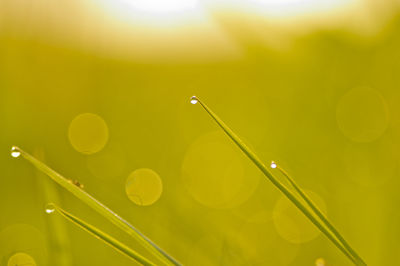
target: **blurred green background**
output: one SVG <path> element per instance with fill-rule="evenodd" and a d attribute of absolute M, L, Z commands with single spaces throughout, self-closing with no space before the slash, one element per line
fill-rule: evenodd
<path fill-rule="evenodd" d="M 283 166 L 326 212 L 339 230 L 369 265 L 400 265 L 399 165 L 400 161 L 400 1 L 348 0 L 254 0 L 249 2 L 192 0 L 144 1 L 127 0 L 49 1 L 0 0 L 0 265 L 135 265 L 130 260 L 57 215 L 46 215 L 44 209 L 47 202 L 55 202 L 72 213 L 108 232 L 145 255 L 150 256 L 137 243 L 20 158 L 12 158 L 9 151 L 12 145 L 17 145 L 45 162 L 61 174 L 84 184 L 84 189 L 130 222 L 185 265 L 316 265 L 318 257 L 324 260 L 320 265 L 350 265 L 349 261 L 299 213 L 291 206 L 222 132 L 200 107 L 189 103 L 191 95 L 199 96 L 268 163 L 273 159 Z"/>

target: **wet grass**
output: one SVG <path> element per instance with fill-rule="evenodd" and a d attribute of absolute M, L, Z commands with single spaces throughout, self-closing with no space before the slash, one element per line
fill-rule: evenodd
<path fill-rule="evenodd" d="M 282 168 L 278 168 L 286 177 L 295 191 L 291 190 L 287 187 L 277 178 L 271 173 L 263 162 L 227 125 L 203 102 L 198 97 L 194 96 L 189 100 L 193 104 L 199 103 L 202 108 L 206 111 L 226 134 L 259 169 L 272 184 L 286 196 L 310 221 L 346 256 L 356 265 L 367 265 L 348 243 L 339 233 L 337 229 L 333 226 L 306 194 Z M 272 163 L 273 168 L 277 167 L 276 163 Z"/>
<path fill-rule="evenodd" d="M 77 226 L 99 239 L 121 253 L 143 265 L 147 266 L 151 266 L 156 265 L 149 260 L 116 239 L 104 232 L 90 224 L 82 220 L 68 212 L 56 205 L 51 203 L 47 205 L 46 210 L 47 213 L 51 213 L 55 212 L 59 214 Z"/>
<path fill-rule="evenodd" d="M 287 172 L 274 162 L 271 163 L 271 168 L 275 169 L 285 176 L 289 184 L 289 188 L 276 177 L 272 173 L 257 155 L 204 103 L 198 98 L 193 96 L 190 101 L 193 105 L 199 103 L 203 109 L 207 112 L 227 135 L 255 165 L 275 187 L 283 193 L 314 225 L 350 260 L 356 265 L 366 265 L 366 264 L 318 207 L 307 195 Z M 81 185 L 66 178 L 59 174 L 44 163 L 28 153 L 17 147 L 13 147 L 10 154 L 14 157 L 22 157 L 31 163 L 38 169 L 49 177 L 106 218 L 115 225 L 130 235 L 165 265 L 181 265 L 180 263 L 159 247 L 136 228 L 85 191 Z M 74 216 L 56 205 L 52 205 L 55 211 L 67 219 L 103 241 L 124 254 L 144 265 L 154 265 L 153 263 L 122 243 L 93 226 Z"/>
<path fill-rule="evenodd" d="M 181 265 L 179 262 L 158 246 L 136 228 L 102 203 L 82 189 L 81 186 L 64 177 L 39 160 L 23 150 L 15 146 L 11 148 L 11 156 L 16 158 L 21 157 L 25 159 L 35 166 L 39 170 L 48 176 L 57 183 L 70 192 L 82 201 L 95 210 L 109 221 L 131 236 L 140 244 L 165 265 Z"/>

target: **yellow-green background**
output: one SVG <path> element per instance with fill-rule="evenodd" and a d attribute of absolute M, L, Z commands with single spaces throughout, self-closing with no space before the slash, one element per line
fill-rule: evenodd
<path fill-rule="evenodd" d="M 214 206 L 206 186 L 190 188 L 210 200 L 206 205 L 195 198 L 185 182 L 186 171 L 223 173 L 236 147 L 218 133 L 219 129 L 200 107 L 189 103 L 190 96 L 198 95 L 267 162 L 274 159 L 282 163 L 302 187 L 318 194 L 326 204 L 329 217 L 369 265 L 396 265 L 400 263 L 399 197 L 400 86 L 400 4 L 395 1 L 366 1 L 367 6 L 344 14 L 336 10 L 329 19 L 315 11 L 308 19 L 272 21 L 266 16 L 242 11 L 203 7 L 207 12 L 207 20 L 194 25 L 184 21 L 171 26 L 150 25 L 109 16 L 108 9 L 89 1 L 26 1 L 0 0 L 0 263 L 5 266 L 10 256 L 17 252 L 29 253 L 39 265 L 133 265 L 129 260 L 67 221 L 43 213 L 46 202 L 52 201 L 118 238 L 145 255 L 149 256 L 139 245 L 60 187 L 50 182 L 23 159 L 13 159 L 8 150 L 15 144 L 40 158 L 64 176 L 83 183 L 86 190 L 130 222 L 185 265 L 286 265 L 276 258 L 293 257 L 289 265 L 314 265 L 317 258 L 324 258 L 328 265 L 350 265 L 347 259 L 323 235 L 299 245 L 292 245 L 279 235 L 271 219 L 280 195 L 268 180 L 262 177 L 243 155 L 235 155 L 245 169 L 243 177 L 232 169 L 232 184 L 225 178 L 220 188 L 209 188 L 210 193 L 253 190 L 247 186 L 256 186 L 247 200 L 231 206 Z M 109 138 L 105 148 L 96 155 L 117 149 L 109 164 L 98 164 L 100 172 L 109 171 L 107 178 L 98 178 L 87 167 L 88 156 L 74 150 L 68 138 L 68 127 L 77 115 L 89 112 L 101 116 L 108 125 Z M 139 168 L 151 168 L 162 178 L 163 190 L 160 199 L 150 206 L 137 206 L 125 195 L 125 183 L 130 173 Z M 187 170 L 183 165 L 194 143 L 208 134 L 215 136 L 214 145 L 227 153 L 207 147 L 204 161 L 190 162 Z M 354 118 L 366 118 L 361 124 L 372 130 L 365 132 Z M 360 141 L 352 132 L 365 133 L 368 140 Z M 214 186 L 219 175 L 203 177 Z M 346 103 L 346 95 L 355 89 L 358 93 Z"/>

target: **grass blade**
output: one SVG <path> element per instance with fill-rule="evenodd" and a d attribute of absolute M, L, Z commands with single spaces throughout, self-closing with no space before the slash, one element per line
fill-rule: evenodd
<path fill-rule="evenodd" d="M 327 228 L 319 219 L 312 214 L 309 210 L 291 191 L 276 178 L 272 174 L 256 154 L 234 133 L 213 111 L 197 97 L 193 96 L 190 102 L 193 104 L 199 103 L 202 107 L 214 120 L 221 128 L 242 151 L 277 188 L 308 218 L 327 238 L 331 240 L 334 245 L 338 248 L 356 265 L 365 265 L 358 261 L 351 254 L 340 242 Z"/>
<path fill-rule="evenodd" d="M 49 204 L 46 208 L 46 213 L 51 213 L 55 211 L 65 218 L 86 231 L 104 242 L 121 253 L 138 262 L 146 266 L 154 266 L 156 265 L 138 253 L 109 235 L 95 227 L 89 224 L 75 216 L 69 213 L 58 206 L 54 204 Z"/>
<path fill-rule="evenodd" d="M 67 231 L 66 225 L 67 221 L 61 216 L 58 215 L 54 217 L 47 217 L 46 222 L 46 230 L 49 232 L 57 232 L 57 234 L 49 233 L 48 243 L 49 247 L 59 247 L 50 253 L 49 254 L 49 265 L 66 266 L 72 266 L 73 264 L 71 253 L 71 245 L 69 235 Z M 36 171 L 36 176 L 38 180 L 38 186 L 39 193 L 42 197 L 41 201 L 46 202 L 52 201 L 56 202 L 60 202 L 60 193 L 57 189 L 56 185 L 52 180 L 48 178 L 40 171 Z M 33 152 L 34 156 L 44 162 L 46 161 L 45 153 L 43 147 L 37 147 Z"/>
<path fill-rule="evenodd" d="M 130 235 L 152 254 L 158 258 L 162 262 L 167 265 L 181 265 L 180 263 L 154 243 L 136 228 L 92 196 L 86 192 L 79 186 L 75 185 L 71 180 L 67 179 L 49 167 L 48 166 L 20 148 L 14 146 L 11 150 L 11 154 L 13 157 L 17 157 L 21 156 L 28 161 L 33 164 L 36 168 L 44 173 L 57 183 L 63 187 L 89 206 L 105 217 L 105 218 Z"/>
<path fill-rule="evenodd" d="M 329 229 L 342 244 L 351 254 L 357 261 L 360 265 L 366 265 L 366 264 L 362 259 L 352 248 L 348 243 L 337 230 L 328 219 L 313 202 L 306 194 L 296 183 L 284 169 L 278 165 L 279 164 L 274 163 L 275 167 L 285 176 L 288 181 L 293 187 L 309 206 L 314 212 Z"/>

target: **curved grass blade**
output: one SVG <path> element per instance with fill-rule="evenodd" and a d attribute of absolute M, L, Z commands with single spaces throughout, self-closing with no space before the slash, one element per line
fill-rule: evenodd
<path fill-rule="evenodd" d="M 362 259 L 351 247 L 348 243 L 337 230 L 328 219 L 313 202 L 306 194 L 296 183 L 284 169 L 274 162 L 275 168 L 279 170 L 286 178 L 288 181 L 293 187 L 309 206 L 314 212 L 329 229 L 342 244 L 351 254 L 357 261 L 359 265 L 366 265 L 366 264 Z"/>
<path fill-rule="evenodd" d="M 64 210 L 57 205 L 50 203 L 47 207 L 45 212 L 50 213 L 55 211 L 65 218 L 81 228 L 104 242 L 121 253 L 138 262 L 146 266 L 154 266 L 156 265 L 138 253 L 116 239 L 112 237 L 104 232 L 73 215 Z"/>
<path fill-rule="evenodd" d="M 338 240 L 309 210 L 306 206 L 304 206 L 292 192 L 276 178 L 271 173 L 256 154 L 224 123 L 211 109 L 198 98 L 194 95 L 191 99 L 191 103 L 194 104 L 199 103 L 202 107 L 214 120 L 221 128 L 231 139 L 259 169 L 291 202 L 323 233 L 327 238 L 331 240 L 334 245 L 338 248 L 356 265 L 361 265 L 351 254 Z"/>
<path fill-rule="evenodd" d="M 102 215 L 108 220 L 131 236 L 152 254 L 158 258 L 162 262 L 167 265 L 181 265 L 180 263 L 154 243 L 136 228 L 124 219 L 86 192 L 79 186 L 62 176 L 42 162 L 20 148 L 14 146 L 11 150 L 11 154 L 13 157 L 17 157 L 21 156 L 30 162 L 39 170 L 46 174 L 57 183 L 66 189 L 82 201 Z"/>

